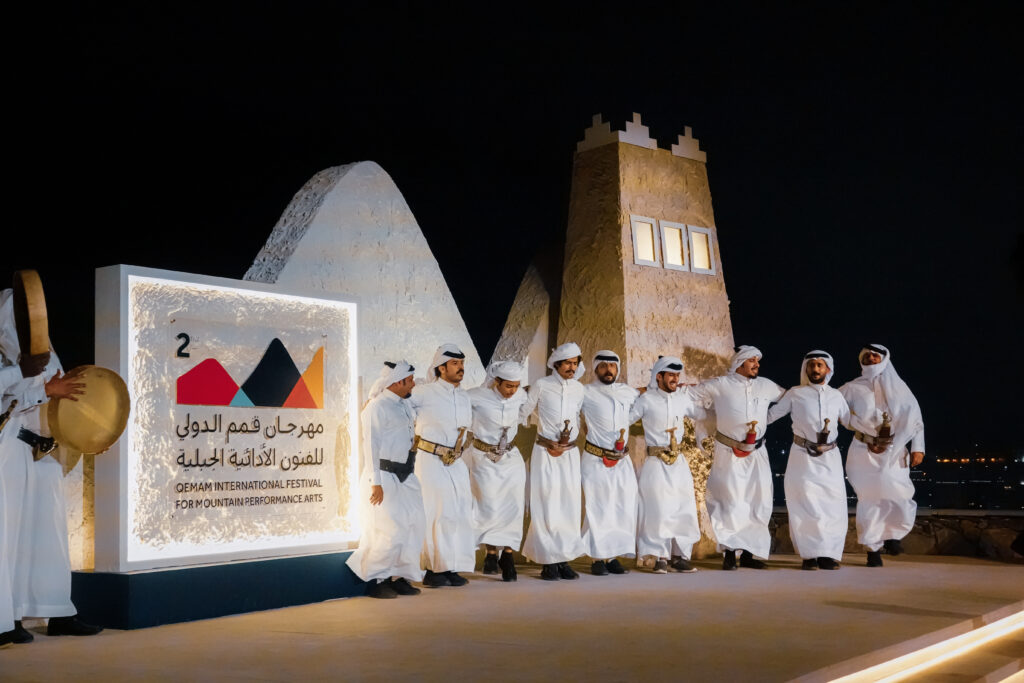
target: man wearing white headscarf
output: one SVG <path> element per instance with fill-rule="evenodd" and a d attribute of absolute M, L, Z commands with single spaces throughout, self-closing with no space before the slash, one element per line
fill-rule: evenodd
<path fill-rule="evenodd" d="M 620 358 L 613 350 L 600 350 L 593 358 L 595 378 L 585 389 L 582 411 L 586 426 L 585 454 L 581 456 L 581 478 L 585 505 L 583 529 L 584 550 L 592 559 L 591 573 L 598 576 L 627 573 L 617 556 L 635 557 L 638 502 L 636 474 L 627 448 L 630 411 L 639 394 L 638 390 L 616 381 L 619 376 Z"/>
<path fill-rule="evenodd" d="M 400 595 L 416 595 L 421 591 L 408 583 L 423 579 L 421 564 L 425 525 L 423 501 L 419 482 L 413 471 L 417 452 L 414 448 L 414 414 L 407 400 L 415 384 L 412 365 L 404 361 L 386 362 L 370 391 L 369 399 L 361 414 L 361 442 L 362 456 L 360 480 L 363 499 L 363 530 L 358 549 L 349 557 L 347 564 L 360 579 L 368 582 L 367 595 L 377 598 L 394 598 Z"/>
<path fill-rule="evenodd" d="M 655 558 L 654 573 L 664 574 L 670 569 L 684 574 L 697 571 L 690 563 L 692 547 L 701 538 L 693 478 L 689 465 L 680 448 L 685 429 L 684 418 L 706 419 L 706 411 L 695 402 L 688 388 L 678 386 L 684 366 L 680 358 L 661 355 L 653 367 L 647 391 L 637 399 L 630 413 L 629 422 L 642 421 L 646 446 L 646 455 L 643 459 L 639 475 L 639 520 L 637 538 L 637 553 L 642 558 Z"/>
<path fill-rule="evenodd" d="M 785 392 L 778 384 L 759 376 L 761 352 L 753 346 L 740 346 L 733 357 L 727 374 L 706 381 L 693 388 L 695 396 L 715 412 L 716 424 L 714 461 L 707 485 L 707 505 L 711 523 L 719 548 L 724 553 L 723 570 L 736 569 L 735 550 L 741 550 L 740 566 L 761 569 L 766 566 L 759 558 L 768 558 L 772 539 L 768 527 L 773 505 L 773 493 L 770 466 L 767 451 L 763 444 L 769 406 L 780 399 Z"/>
<path fill-rule="evenodd" d="M 555 372 L 537 380 L 528 391 L 529 400 L 523 407 L 523 416 L 537 414 L 538 434 L 529 465 L 529 496 L 530 522 L 522 553 L 532 560 L 543 565 L 541 578 L 545 580 L 576 579 L 579 575 L 567 564 L 584 553 L 581 532 L 581 490 L 580 453 L 575 444 L 579 433 L 579 417 L 584 397 L 584 388 L 577 379 L 584 371 L 579 345 L 570 342 L 557 347 L 550 355 L 546 365 Z"/>
<path fill-rule="evenodd" d="M 525 367 L 514 361 L 493 361 L 487 370 L 487 378 L 484 385 L 468 391 L 473 410 L 473 444 L 466 450 L 464 458 L 469 469 L 473 495 L 473 517 L 478 543 L 486 546 L 483 574 L 497 574 L 500 568 L 504 582 L 517 581 L 517 575 L 512 551 L 521 549 L 525 503 L 526 469 L 524 460 L 513 442 L 517 434 L 523 406 L 528 400 L 526 392 L 520 387 L 525 375 Z M 498 548 L 503 548 L 499 559 Z"/>
<path fill-rule="evenodd" d="M 868 548 L 868 566 L 882 566 L 881 551 L 883 547 L 889 554 L 897 555 L 904 551 L 900 540 L 913 529 L 917 506 L 913 499 L 914 487 L 910 477 L 910 468 L 923 462 L 925 446 L 923 418 L 917 400 L 893 367 L 889 350 L 880 344 L 867 344 L 860 353 L 861 376 L 843 385 L 840 390 L 849 405 L 850 417 L 846 426 L 854 431 L 855 439 L 850 446 L 847 459 L 847 476 L 857 495 L 856 522 L 859 542 Z"/>
<path fill-rule="evenodd" d="M 473 526 L 473 499 L 468 467 L 461 457 L 468 440 L 468 431 L 472 421 L 472 410 L 469 395 L 460 386 L 464 373 L 464 355 L 455 344 L 443 344 L 436 350 L 425 379 L 414 388 L 410 400 L 415 411 L 418 454 L 415 470 L 421 484 L 426 520 L 426 529 L 423 560 L 426 570 L 423 582 L 426 587 L 462 586 L 469 582 L 456 572 L 472 572 L 475 566 L 476 535 Z"/>
<path fill-rule="evenodd" d="M 801 365 L 800 384 L 791 388 L 768 412 L 768 422 L 772 423 L 787 414 L 791 415 L 793 436 L 784 482 L 790 534 L 796 551 L 802 559 L 802 570 L 839 569 L 848 526 L 848 512 L 841 454 L 837 446 L 838 425 L 849 421 L 849 410 L 841 393 L 828 384 L 834 373 L 834 361 L 826 351 L 815 350 L 806 354 Z"/>
<path fill-rule="evenodd" d="M 0 436 L 0 482 L 4 486 L 0 493 L 0 558 L 11 584 L 9 589 L 15 628 L 0 635 L 0 640 L 16 643 L 32 642 L 34 636 L 20 624 L 23 617 L 49 618 L 47 635 L 93 635 L 103 629 L 80 622 L 71 599 L 71 570 L 63 484 L 63 465 L 53 457 L 43 456 L 57 447 L 43 425 L 40 409 L 52 398 L 74 399 L 85 387 L 73 377 L 63 375 L 59 360 L 53 351 L 33 357 L 21 354 L 14 314 L 13 289 L 0 291 L 0 367 L 8 377 L 0 405 L 0 414 L 10 410 L 9 419 Z M 0 605 L 6 604 L 6 598 L 0 598 Z"/>

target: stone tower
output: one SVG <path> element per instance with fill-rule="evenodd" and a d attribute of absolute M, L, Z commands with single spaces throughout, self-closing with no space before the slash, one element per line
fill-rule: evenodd
<path fill-rule="evenodd" d="M 622 380 L 636 387 L 647 383 L 651 366 L 659 354 L 682 356 L 686 367 L 686 381 L 696 381 L 724 373 L 733 350 L 733 336 L 704 154 L 688 126 L 670 150 L 659 149 L 636 113 L 623 131 L 612 131 L 610 124 L 595 116 L 575 154 L 561 278 L 544 272 L 540 260 L 528 269 L 493 357 L 529 359 L 530 381 L 546 373 L 542 360 L 554 344 L 574 340 L 582 347 L 586 364 L 597 349 L 609 348 L 623 356 Z"/>

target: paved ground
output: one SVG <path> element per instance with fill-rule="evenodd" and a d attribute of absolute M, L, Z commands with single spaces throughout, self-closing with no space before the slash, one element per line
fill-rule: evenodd
<path fill-rule="evenodd" d="M 720 572 L 717 562 L 698 562 L 699 573 L 658 575 L 637 571 L 625 576 L 593 577 L 586 573 L 576 582 L 547 583 L 537 579 L 537 568 L 523 568 L 515 585 L 477 574 L 466 587 L 425 590 L 422 596 L 386 601 L 357 598 L 134 631 L 107 631 L 94 638 L 49 638 L 39 632 L 34 643 L 0 651 L 0 681 L 98 680 L 167 681 L 196 680 L 243 681 L 320 680 L 583 680 L 688 680 L 785 681 L 853 657 L 908 640 L 1024 600 L 1024 567 L 958 557 L 915 556 L 887 559 L 884 569 L 863 568 L 863 556 L 849 557 L 840 572 L 801 572 L 797 557 L 781 556 L 765 571 Z"/>

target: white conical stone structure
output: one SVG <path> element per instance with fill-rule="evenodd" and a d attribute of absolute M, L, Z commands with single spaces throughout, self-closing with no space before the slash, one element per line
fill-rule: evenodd
<path fill-rule="evenodd" d="M 322 170 L 307 182 L 290 203 L 243 279 L 278 284 L 307 292 L 314 297 L 321 292 L 358 303 L 359 369 L 362 399 L 377 376 L 383 361 L 406 358 L 417 368 L 417 376 L 423 376 L 436 348 L 445 341 L 457 344 L 466 354 L 464 386 L 473 387 L 482 383 L 486 372 L 440 269 L 413 214 L 396 184 L 383 168 L 370 160 Z"/>

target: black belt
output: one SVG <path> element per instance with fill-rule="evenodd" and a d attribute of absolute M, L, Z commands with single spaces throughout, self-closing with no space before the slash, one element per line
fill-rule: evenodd
<path fill-rule="evenodd" d="M 833 442 L 822 444 L 804 438 L 795 434 L 793 440 L 796 445 L 803 447 L 807 450 L 808 454 L 813 457 L 817 457 L 837 447 L 837 443 Z"/>
<path fill-rule="evenodd" d="M 402 483 L 413 473 L 416 457 L 414 452 L 408 456 L 407 462 L 401 463 L 385 459 L 379 460 L 379 466 L 381 471 L 389 472 L 395 474 Z"/>
<path fill-rule="evenodd" d="M 735 440 L 723 434 L 719 431 L 716 431 L 715 438 L 718 442 L 735 449 L 749 453 L 753 452 L 760 448 L 764 442 L 766 437 L 762 437 L 753 444 L 748 444 L 744 441 Z"/>
<path fill-rule="evenodd" d="M 48 454 L 56 448 L 57 444 L 52 437 L 44 437 L 24 428 L 20 428 L 17 438 L 30 446 L 37 452 L 43 455 Z"/>

